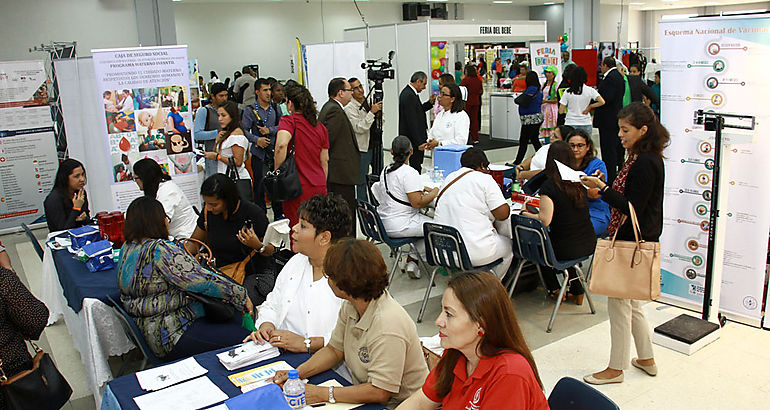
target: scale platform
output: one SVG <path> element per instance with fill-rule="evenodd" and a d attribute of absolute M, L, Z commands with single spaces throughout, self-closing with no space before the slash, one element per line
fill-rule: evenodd
<path fill-rule="evenodd" d="M 684 314 L 683 314 L 656 327 L 653 334 L 653 343 L 689 355 L 691 355 L 707 345 L 717 340 L 720 334 L 720 329 L 719 325 L 714 323 Z"/>

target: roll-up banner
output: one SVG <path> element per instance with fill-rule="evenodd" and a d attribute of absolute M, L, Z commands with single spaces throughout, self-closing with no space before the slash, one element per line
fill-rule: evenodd
<path fill-rule="evenodd" d="M 193 124 L 190 91 L 191 74 L 187 56 L 187 46 L 161 46 L 118 49 L 92 50 L 96 83 L 100 95 L 93 96 L 95 103 L 101 104 L 103 113 L 104 139 L 101 148 L 110 156 L 112 183 L 110 187 L 114 209 L 125 211 L 132 200 L 142 194 L 133 180 L 133 163 L 144 158 L 152 158 L 168 173 L 184 192 L 190 202 L 195 205 L 200 203 L 197 168 L 193 146 Z"/>
<path fill-rule="evenodd" d="M 0 230 L 18 227 L 22 222 L 27 224 L 42 221 L 44 214 L 43 201 L 52 188 L 58 165 L 53 125 L 50 108 L 48 104 L 47 79 L 43 61 L 16 61 L 12 62 L 0 62 Z"/>

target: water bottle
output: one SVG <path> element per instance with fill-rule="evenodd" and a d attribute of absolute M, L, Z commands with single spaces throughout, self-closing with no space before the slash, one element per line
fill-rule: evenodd
<path fill-rule="evenodd" d="M 306 406 L 305 391 L 305 385 L 303 381 L 299 379 L 298 372 L 297 370 L 289 370 L 288 375 L 288 380 L 284 383 L 283 390 L 284 396 L 289 406 L 293 409 L 301 409 Z"/>
<path fill-rule="evenodd" d="M 438 167 L 439 166 L 434 166 L 433 172 L 432 175 L 432 182 L 437 183 L 441 181 L 441 176 L 442 178 L 441 172 Z"/>

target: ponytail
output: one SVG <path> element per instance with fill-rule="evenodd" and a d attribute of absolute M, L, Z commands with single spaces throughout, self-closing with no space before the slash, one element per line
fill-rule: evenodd
<path fill-rule="evenodd" d="M 412 151 L 412 147 L 411 142 L 407 136 L 396 136 L 391 145 L 391 150 L 394 162 L 386 168 L 386 173 L 390 173 L 397 170 L 404 164 Z"/>

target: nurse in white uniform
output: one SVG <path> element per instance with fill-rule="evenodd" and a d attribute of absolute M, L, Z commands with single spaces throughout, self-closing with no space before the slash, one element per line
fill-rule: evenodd
<path fill-rule="evenodd" d="M 447 176 L 439 198 L 436 202 L 436 208 L 434 219 L 436 223 L 455 227 L 460 233 L 464 241 L 473 266 L 486 265 L 502 257 L 502 262 L 493 269 L 499 279 L 507 272 L 513 258 L 511 238 L 497 232 L 493 222 L 507 220 L 510 216 L 510 208 L 505 199 L 500 188 L 488 171 L 489 162 L 486 157 L 483 150 L 474 147 L 467 150 L 461 156 L 461 168 Z"/>
<path fill-rule="evenodd" d="M 378 210 L 385 229 L 389 236 L 396 238 L 423 236 L 423 222 L 433 222 L 433 219 L 421 213 L 419 209 L 428 206 L 438 194 L 438 188 L 428 189 L 424 187 L 419 173 L 413 168 L 407 165 L 413 150 L 409 139 L 404 136 L 397 136 L 391 144 L 391 152 L 394 162 L 383 170 L 379 181 L 373 185 L 373 192 L 380 203 Z M 406 270 L 410 277 L 419 279 L 420 273 L 417 263 L 417 255 L 410 255 L 407 260 Z M 424 255 L 424 240 L 418 240 L 415 245 L 420 253 Z"/>
<path fill-rule="evenodd" d="M 196 226 L 198 217 L 194 211 L 191 204 L 180 187 L 173 182 L 169 176 L 165 173 L 157 162 L 150 158 L 144 158 L 134 163 L 134 181 L 145 195 L 156 199 L 162 204 L 169 222 L 169 235 L 177 239 L 190 238 Z"/>
<path fill-rule="evenodd" d="M 443 107 L 443 111 L 436 115 L 433 125 L 428 133 L 428 141 L 420 146 L 419 149 L 424 150 L 429 150 L 438 146 L 451 145 L 466 145 L 468 139 L 470 123 L 469 117 L 464 110 L 464 103 L 460 88 L 454 83 L 448 83 L 441 88 L 438 99 L 439 104 Z"/>

